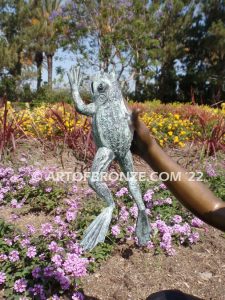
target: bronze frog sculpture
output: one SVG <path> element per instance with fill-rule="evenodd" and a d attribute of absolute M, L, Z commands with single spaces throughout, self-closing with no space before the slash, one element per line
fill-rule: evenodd
<path fill-rule="evenodd" d="M 133 130 L 131 124 L 131 113 L 126 106 L 122 94 L 119 84 L 116 79 L 115 72 L 109 73 L 102 72 L 95 76 L 91 84 L 92 99 L 92 103 L 86 104 L 81 100 L 79 90 L 82 80 L 82 76 L 79 67 L 72 69 L 68 76 L 71 89 L 72 95 L 77 111 L 93 118 L 92 127 L 94 138 L 97 148 L 97 152 L 94 159 L 88 183 L 92 189 L 96 192 L 99 197 L 106 201 L 107 205 L 103 210 L 89 226 L 86 230 L 81 244 L 85 250 L 92 250 L 99 242 L 104 242 L 112 217 L 113 211 L 115 204 L 111 193 L 106 183 L 101 180 L 100 175 L 107 170 L 111 162 L 116 159 L 119 163 L 128 180 L 129 189 L 138 207 L 138 215 L 135 231 L 140 245 L 146 245 L 150 238 L 150 227 L 139 185 L 134 175 L 134 171 L 132 155 L 130 149 L 133 136 Z"/>

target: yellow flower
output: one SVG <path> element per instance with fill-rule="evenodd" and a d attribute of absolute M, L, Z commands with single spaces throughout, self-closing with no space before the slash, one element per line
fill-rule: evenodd
<path fill-rule="evenodd" d="M 185 145 L 183 142 L 179 142 L 179 146 L 182 147 L 186 146 Z"/>
<path fill-rule="evenodd" d="M 65 124 L 66 127 L 68 128 L 70 125 L 68 121 L 66 121 Z"/>
<path fill-rule="evenodd" d="M 172 130 L 171 132 L 170 130 L 168 133 L 169 136 L 172 136 L 173 134 Z"/>
<path fill-rule="evenodd" d="M 179 141 L 179 137 L 177 136 L 175 136 L 173 141 L 175 142 L 173 143 L 178 143 Z"/>

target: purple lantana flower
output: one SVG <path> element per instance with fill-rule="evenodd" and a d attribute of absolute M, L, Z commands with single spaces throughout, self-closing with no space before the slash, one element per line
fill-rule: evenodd
<path fill-rule="evenodd" d="M 182 217 L 179 215 L 174 215 L 172 219 L 174 223 L 178 224 L 182 222 Z"/>
<path fill-rule="evenodd" d="M 44 236 L 48 236 L 53 230 L 53 228 L 51 224 L 49 223 L 44 223 L 46 224 L 42 224 L 41 227 L 42 232 Z"/>
<path fill-rule="evenodd" d="M 6 278 L 6 274 L 4 272 L 0 272 L 0 285 L 1 285 L 5 282 Z"/>
<path fill-rule="evenodd" d="M 35 246 L 31 246 L 29 247 L 28 247 L 27 251 L 26 255 L 27 253 L 27 257 L 32 258 L 36 256 L 37 252 L 37 251 Z"/>
<path fill-rule="evenodd" d="M 10 252 L 8 258 L 9 256 L 9 260 L 12 262 L 15 262 L 19 260 L 20 259 L 19 256 L 19 252 L 15 250 L 14 250 Z"/>
<path fill-rule="evenodd" d="M 120 227 L 118 225 L 114 225 L 113 227 L 112 225 L 111 231 L 112 235 L 116 237 L 120 234 Z"/>
<path fill-rule="evenodd" d="M 191 221 L 191 226 L 199 228 L 203 226 L 204 224 L 204 222 L 199 219 L 200 218 L 194 217 Z"/>
<path fill-rule="evenodd" d="M 14 289 L 17 293 L 21 293 L 26 291 L 27 283 L 27 281 L 26 280 L 22 278 L 23 279 L 19 279 L 15 281 L 14 285 Z"/>
<path fill-rule="evenodd" d="M 121 188 L 118 192 L 117 191 L 115 195 L 117 196 L 115 197 L 121 197 L 127 194 L 128 194 L 128 189 L 125 187 Z"/>
<path fill-rule="evenodd" d="M 72 300 L 84 300 L 85 299 L 83 294 L 80 292 L 75 292 L 72 296 Z"/>

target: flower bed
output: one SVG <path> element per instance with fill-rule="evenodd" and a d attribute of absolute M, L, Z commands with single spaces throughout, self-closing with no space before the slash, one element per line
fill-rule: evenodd
<path fill-rule="evenodd" d="M 84 231 L 90 222 L 98 215 L 102 208 L 102 203 L 97 199 L 89 188 L 78 189 L 76 185 L 69 186 L 62 182 L 52 182 L 48 174 L 52 169 L 45 168 L 41 170 L 31 166 L 26 166 L 14 171 L 12 168 L 0 167 L 0 180 L 1 186 L 0 191 L 2 208 L 9 206 L 15 210 L 12 216 L 12 222 L 17 221 L 24 216 L 19 213 L 27 206 L 27 212 L 34 210 L 38 212 L 41 207 L 42 212 L 51 213 L 51 222 L 42 223 L 39 229 L 30 224 L 26 224 L 26 230 L 22 232 L 1 220 L 0 227 L 1 240 L 0 263 L 1 267 L 0 282 L 7 299 L 59 299 L 65 295 L 75 300 L 83 299 L 82 290 L 79 280 L 89 272 L 94 271 L 100 262 L 108 257 L 118 244 L 126 244 L 130 247 L 138 247 L 135 231 L 135 224 L 138 212 L 137 207 L 126 187 L 116 182 L 110 183 L 115 195 L 116 208 L 110 230 L 104 243 L 100 244 L 89 253 L 85 253 L 79 244 Z M 175 255 L 177 245 L 191 246 L 199 241 L 201 232 L 204 228 L 204 224 L 198 219 L 184 209 L 171 195 L 164 184 L 156 183 L 142 182 L 141 186 L 145 203 L 151 226 L 151 239 L 146 247 L 143 247 L 143 251 L 152 251 L 156 254 L 163 253 L 167 255 Z M 214 184 L 218 175 L 212 171 L 212 165 L 207 165 L 208 178 L 212 178 Z M 46 199 L 50 199 L 51 205 L 46 205 Z"/>
<path fill-rule="evenodd" d="M 162 146 L 166 145 L 178 147 L 184 147 L 187 142 L 194 141 L 199 141 L 203 144 L 206 143 L 210 151 L 216 151 L 225 148 L 224 136 L 225 132 L 224 115 L 225 115 L 224 106 L 222 110 L 211 108 L 207 106 L 202 106 L 187 104 L 176 103 L 170 104 L 161 104 L 159 100 L 141 104 L 131 103 L 131 107 L 138 107 L 143 110 L 142 119 Z M 94 152 L 94 146 L 91 141 L 90 119 L 77 113 L 71 105 L 62 103 L 51 105 L 44 104 L 31 110 L 29 107 L 25 109 L 17 111 L 8 102 L 7 109 L 7 119 L 4 123 L 4 108 L 0 108 L 0 130 L 1 130 L 13 123 L 13 127 L 8 138 L 10 139 L 11 133 L 15 132 L 15 137 L 20 136 L 42 140 L 51 140 L 49 141 L 61 140 L 65 142 L 71 147 L 79 151 L 79 145 L 82 145 L 81 149 L 87 148 L 91 154 Z"/>

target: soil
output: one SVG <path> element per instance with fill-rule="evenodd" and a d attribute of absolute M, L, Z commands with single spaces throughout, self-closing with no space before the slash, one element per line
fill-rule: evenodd
<path fill-rule="evenodd" d="M 95 273 L 86 277 L 83 281 L 84 291 L 87 299 L 110 300 L 147 300 L 150 295 L 159 291 L 171 289 L 179 290 L 185 293 L 196 296 L 202 299 L 213 300 L 221 300 L 225 299 L 225 287 L 224 283 L 225 273 L 225 235 L 217 230 L 212 228 L 208 228 L 207 232 L 201 232 L 201 241 L 192 248 L 176 247 L 176 255 L 170 257 L 163 255 L 155 255 L 152 253 L 145 253 L 141 250 L 125 248 L 122 252 L 117 252 L 107 261 L 103 263 L 99 270 Z M 129 253 L 129 257 L 124 256 L 125 251 Z"/>
<path fill-rule="evenodd" d="M 147 300 L 150 295 L 156 292 L 169 289 L 174 289 L 208 300 L 225 300 L 225 234 L 211 227 L 206 227 L 206 230 L 200 230 L 201 242 L 191 248 L 182 246 L 176 247 L 176 255 L 168 257 L 163 254 L 156 255 L 152 252 L 145 252 L 132 246 L 126 245 L 118 246 L 112 256 L 106 261 L 102 263 L 100 268 L 94 273 L 86 276 L 82 281 L 82 285 L 85 293 L 85 299 L 94 300 Z M 68 149 L 61 154 L 55 152 L 50 150 L 46 153 L 39 145 L 34 142 L 33 144 L 23 144 L 19 145 L 16 151 L 4 164 L 16 166 L 22 164 L 21 158 L 24 158 L 31 164 L 42 166 L 56 166 L 67 171 L 71 171 L 80 164 Z M 11 217 L 16 211 L 10 208 L 2 208 L 0 211 L 0 217 L 8 221 L 12 222 L 23 231 L 26 224 L 33 224 L 38 230 L 43 222 L 47 222 L 51 217 L 47 216 L 42 213 L 36 214 L 29 213 L 21 216 L 18 220 L 12 221 Z M 135 160 L 136 171 L 143 171 L 151 174 L 151 170 L 143 161 Z M 171 154 L 175 160 L 185 157 L 185 149 L 183 153 L 174 152 Z"/>

